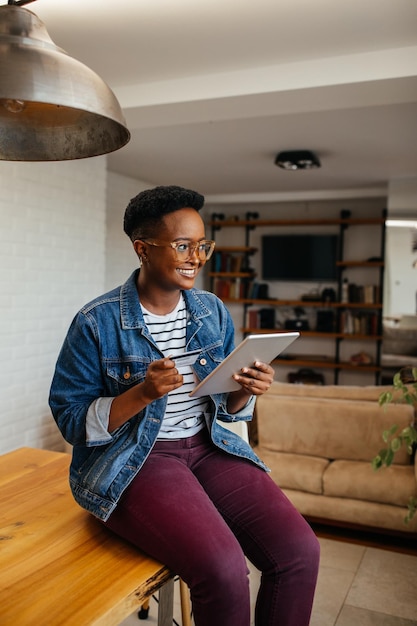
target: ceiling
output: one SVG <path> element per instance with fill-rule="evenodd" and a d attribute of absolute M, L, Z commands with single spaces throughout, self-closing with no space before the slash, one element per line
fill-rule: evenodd
<path fill-rule="evenodd" d="M 109 169 L 151 184 L 177 184 L 194 188 L 213 199 L 278 198 L 289 194 L 326 195 L 384 195 L 389 181 L 417 176 L 417 0 L 352 0 L 343 3 L 332 0 L 209 0 L 125 0 L 121 3 L 107 0 L 39 0 L 25 7 L 38 15 L 56 44 L 93 69 L 111 86 L 122 106 L 132 138 L 126 146 L 108 156 Z M 275 156 L 280 150 L 310 149 L 316 152 L 323 166 L 318 170 L 287 172 L 273 165 Z"/>

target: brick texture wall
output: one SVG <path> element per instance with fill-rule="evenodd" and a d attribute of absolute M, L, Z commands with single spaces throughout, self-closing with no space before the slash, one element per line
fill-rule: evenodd
<path fill-rule="evenodd" d="M 105 279 L 106 199 L 106 157 L 55 163 L 22 163 L 0 162 L 0 254 L 2 258 L 0 265 L 0 454 L 21 446 L 30 446 L 53 449 L 63 449 L 63 441 L 50 414 L 47 402 L 50 382 L 56 358 L 71 319 L 80 306 L 103 291 Z"/>
<path fill-rule="evenodd" d="M 107 189 L 107 223 L 106 246 L 106 291 L 124 282 L 130 274 L 138 265 L 138 260 L 129 239 L 123 230 L 123 219 L 125 210 L 130 200 L 142 190 L 154 187 L 152 183 L 141 182 L 109 171 Z"/>

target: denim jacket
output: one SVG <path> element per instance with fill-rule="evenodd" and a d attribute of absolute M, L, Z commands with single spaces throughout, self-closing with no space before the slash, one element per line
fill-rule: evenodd
<path fill-rule="evenodd" d="M 144 323 L 136 287 L 137 269 L 123 285 L 97 298 L 82 308 L 72 322 L 58 358 L 50 392 L 49 402 L 55 420 L 65 439 L 73 445 L 73 456 L 70 468 L 70 484 L 75 500 L 84 508 L 102 520 L 107 520 L 125 489 L 135 477 L 151 451 L 157 437 L 165 411 L 166 396 L 153 401 L 137 414 L 112 432 L 107 431 L 108 418 L 113 398 L 144 380 L 148 366 L 152 361 L 163 357 Z M 193 366 L 198 378 L 202 379 L 217 366 L 234 347 L 234 329 L 228 310 L 214 294 L 202 290 L 192 289 L 183 293 L 189 316 L 187 327 L 187 350 L 202 349 L 198 359 Z M 252 398 L 237 414 L 229 415 L 226 408 L 227 394 L 215 394 L 211 397 L 210 408 L 205 418 L 213 443 L 224 451 L 250 460 L 266 470 L 267 468 L 243 439 L 219 424 L 218 420 L 225 422 L 240 420 L 250 421 L 256 399 Z"/>

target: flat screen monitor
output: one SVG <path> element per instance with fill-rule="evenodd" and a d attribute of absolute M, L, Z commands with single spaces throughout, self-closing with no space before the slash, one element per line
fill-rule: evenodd
<path fill-rule="evenodd" d="M 338 245 L 339 237 L 335 235 L 320 235 L 316 234 L 304 235 L 266 235 L 262 237 L 262 280 L 299 281 L 319 281 L 324 282 L 337 280 L 337 269 L 336 264 L 338 257 Z"/>

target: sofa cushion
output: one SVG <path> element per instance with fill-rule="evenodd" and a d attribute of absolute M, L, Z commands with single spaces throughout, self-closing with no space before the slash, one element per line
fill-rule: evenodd
<path fill-rule="evenodd" d="M 409 425 L 413 418 L 412 406 L 394 404 L 381 408 L 376 401 L 298 396 L 277 395 L 269 392 L 257 398 L 258 441 L 260 448 L 278 452 L 283 452 L 327 458 L 353 460 L 370 462 L 383 446 L 382 431 L 396 424 L 401 428 Z M 409 456 L 404 448 L 396 454 L 395 464 L 409 464 Z M 295 389 L 303 385 L 289 385 Z"/>
<path fill-rule="evenodd" d="M 340 523 L 357 524 L 387 530 L 405 531 L 417 534 L 417 515 L 406 525 L 404 521 L 407 511 L 404 507 L 347 498 L 328 497 L 284 488 L 284 492 L 301 514 L 307 517 L 330 520 Z"/>
<path fill-rule="evenodd" d="M 414 467 L 394 465 L 375 472 L 369 463 L 353 461 L 336 460 L 328 465 L 323 476 L 323 492 L 326 496 L 350 498 L 407 507 L 410 496 L 417 496 L 417 488 L 414 476 Z"/>
<path fill-rule="evenodd" d="M 274 452 L 264 449 L 255 448 L 255 451 L 262 459 L 271 470 L 271 477 L 280 487 L 306 491 L 313 493 L 320 494 L 323 492 L 323 473 L 330 462 L 326 459 L 311 456 Z"/>
<path fill-rule="evenodd" d="M 267 394 L 291 396 L 306 396 L 311 397 L 344 399 L 361 400 L 369 401 L 378 403 L 378 399 L 383 392 L 392 391 L 392 386 L 374 386 L 326 385 L 322 386 L 320 385 L 298 384 L 283 383 L 275 381 L 271 386 Z"/>

